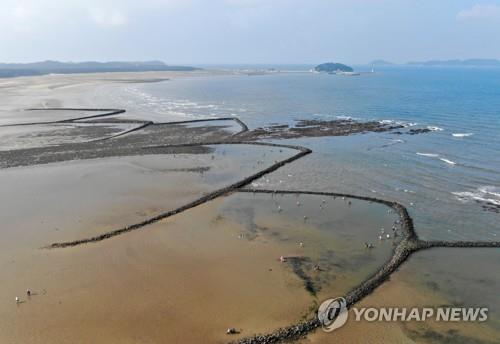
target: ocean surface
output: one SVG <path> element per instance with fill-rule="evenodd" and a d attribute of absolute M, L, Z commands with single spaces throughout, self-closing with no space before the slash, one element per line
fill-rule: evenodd
<path fill-rule="evenodd" d="M 500 206 L 500 69 L 472 68 L 387 68 L 355 77 L 350 77 L 300 72 L 298 68 L 290 68 L 291 72 L 262 75 L 232 75 L 182 78 L 158 83 L 126 85 L 121 91 L 111 95 L 126 108 L 146 113 L 155 120 L 187 119 L 238 116 L 252 128 L 275 123 L 291 123 L 300 119 L 316 119 L 329 120 L 348 117 L 361 120 L 389 121 L 416 128 L 430 128 L 432 132 L 415 135 L 396 135 L 388 133 L 363 134 L 346 137 L 308 138 L 288 141 L 311 147 L 314 153 L 255 183 L 253 187 L 290 189 L 338 191 L 396 200 L 407 206 L 414 219 L 417 231 L 424 239 L 477 240 L 500 240 L 500 213 L 484 209 L 483 205 Z"/>

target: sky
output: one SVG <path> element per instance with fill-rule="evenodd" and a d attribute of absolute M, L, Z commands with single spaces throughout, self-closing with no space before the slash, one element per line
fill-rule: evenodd
<path fill-rule="evenodd" d="M 124 61 L 161 60 L 170 64 L 245 64 L 249 63 L 312 64 L 331 61 L 353 64 L 367 63 L 375 59 L 383 59 L 398 63 L 434 59 L 493 58 L 500 59 L 500 0 L 487 1 L 451 0 L 0 0 L 0 62 L 28 62 L 44 60 L 79 61 L 100 61 L 119 60 Z"/>

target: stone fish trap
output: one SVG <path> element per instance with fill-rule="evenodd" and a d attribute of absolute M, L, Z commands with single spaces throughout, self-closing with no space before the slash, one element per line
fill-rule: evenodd
<path fill-rule="evenodd" d="M 284 194 L 303 194 L 344 197 L 379 203 L 390 207 L 399 215 L 401 220 L 402 238 L 393 250 L 392 257 L 371 276 L 347 293 L 345 297 L 348 309 L 372 292 L 385 281 L 414 253 L 421 250 L 440 247 L 471 248 L 500 248 L 500 241 L 427 241 L 419 239 L 414 227 L 413 221 L 405 207 L 398 203 L 376 198 L 330 192 L 316 192 L 296 190 L 280 190 L 248 189 L 243 188 L 255 180 L 276 170 L 283 166 L 311 153 L 310 149 L 302 146 L 239 140 L 238 135 L 249 131 L 248 126 L 238 118 L 232 117 L 219 118 L 159 123 L 148 121 L 138 121 L 139 126 L 130 130 L 99 140 L 106 140 L 125 135 L 135 131 L 141 130 L 150 125 L 174 125 L 215 121 L 234 121 L 241 127 L 240 131 L 232 135 L 228 139 L 219 141 L 140 147 L 150 149 L 176 147 L 192 147 L 214 145 L 243 144 L 285 148 L 299 151 L 294 155 L 281 161 L 277 161 L 269 167 L 241 180 L 221 189 L 212 192 L 194 201 L 173 210 L 162 213 L 146 220 L 93 237 L 68 242 L 52 243 L 44 248 L 53 249 L 70 247 L 102 241 L 146 226 L 233 192 L 246 192 Z M 276 343 L 298 339 L 320 327 L 319 321 L 315 318 L 279 329 L 271 333 L 244 338 L 235 342 L 241 344 Z M 105 112 L 100 114 L 56 121 L 32 123 L 10 124 L 0 126 L 37 125 L 64 123 L 68 123 L 102 117 L 107 117 L 127 112 L 122 109 L 58 108 L 48 108 L 44 109 L 29 109 L 29 111 L 45 110 L 54 111 L 94 111 Z"/>

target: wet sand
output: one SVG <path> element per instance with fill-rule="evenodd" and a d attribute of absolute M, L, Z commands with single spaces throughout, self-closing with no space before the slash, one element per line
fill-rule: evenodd
<path fill-rule="evenodd" d="M 86 123 L 71 123 L 63 124 L 25 126 L 5 127 L 0 127 L 0 150 L 4 151 L 11 150 L 50 146 L 103 139 L 122 133 L 137 127 L 137 124 L 127 123 L 94 123 L 90 124 Z"/>
<path fill-rule="evenodd" d="M 123 99 L 116 99 L 115 94 L 121 94 L 130 84 L 149 82 L 168 82 L 173 79 L 203 77 L 216 75 L 231 74 L 226 71 L 200 71 L 189 72 L 149 72 L 127 73 L 98 73 L 63 75 L 50 75 L 0 79 L 0 125 L 24 122 L 31 122 L 35 120 L 37 115 L 32 113 L 27 113 L 25 109 L 36 108 L 60 108 L 64 107 L 81 108 L 120 108 L 124 106 Z M 127 113 L 123 117 L 147 119 L 166 117 L 161 114 L 148 114 L 143 107 L 137 107 L 132 104 L 127 104 Z M 74 116 L 60 111 L 43 117 L 47 119 L 61 119 Z M 182 120 L 186 118 L 169 115 L 170 120 Z"/>
<path fill-rule="evenodd" d="M 252 245 L 236 239 L 237 226 L 229 223 L 224 225 L 215 224 L 212 204 L 188 212 L 181 216 L 154 225 L 145 232 L 136 232 L 94 245 L 62 250 L 35 250 L 29 255 L 18 258 L 11 268 L 5 267 L 3 274 L 8 282 L 3 285 L 1 318 L 3 342 L 61 343 L 76 342 L 126 343 L 145 342 L 176 342 L 197 343 L 202 341 L 219 342 L 227 340 L 226 327 L 239 326 L 246 335 L 249 328 L 264 331 L 295 321 L 307 302 L 307 294 L 294 276 L 278 270 L 279 264 L 275 258 L 276 247 Z M 13 303 L 12 296 L 23 290 L 29 285 L 38 294 L 20 305 Z M 274 267 L 275 271 L 271 274 L 268 269 Z"/>
<path fill-rule="evenodd" d="M 366 343 L 368 338 L 371 343 L 481 343 L 488 344 L 497 343 L 500 337 L 500 307 L 498 295 L 500 280 L 498 274 L 494 273 L 498 266 L 500 255 L 499 251 L 488 249 L 434 249 L 417 253 L 397 272 L 392 275 L 390 280 L 377 289 L 374 293 L 359 303 L 355 307 L 451 307 L 489 307 L 488 320 L 482 323 L 474 322 L 446 322 L 426 321 L 425 323 L 381 322 L 354 321 L 352 311 L 348 322 L 343 327 L 327 334 L 320 329 L 300 342 L 304 344 L 309 343 L 336 343 L 340 342 L 359 343 Z"/>
<path fill-rule="evenodd" d="M 369 271 L 355 268 L 363 260 L 368 270 L 373 269 L 390 252 L 382 246 L 371 253 L 364 249 L 359 231 L 349 234 L 349 223 L 365 206 L 353 203 L 349 212 L 345 214 L 346 202 L 329 200 L 328 211 L 306 225 L 295 209 L 296 196 L 284 196 L 290 200 L 279 199 L 285 211 L 278 214 L 267 204 L 273 202 L 269 195 L 237 194 L 210 202 L 150 226 L 144 231 L 137 231 L 99 243 L 58 250 L 29 249 L 13 252 L 8 263 L 2 264 L 2 275 L 6 277 L 1 292 L 0 331 L 4 343 L 16 340 L 28 343 L 52 342 L 56 343 L 96 341 L 110 343 L 155 342 L 222 342 L 271 330 L 296 322 L 309 315 L 323 295 L 344 292 L 356 281 L 362 280 Z M 290 262 L 281 263 L 278 258 L 282 254 L 309 258 L 311 263 L 319 263 L 322 271 L 315 271 L 310 263 L 300 266 L 322 291 L 316 296 L 306 290 L 303 280 Z M 308 213 L 321 201 L 319 197 L 302 197 L 303 207 L 301 211 Z M 392 221 L 385 209 L 373 209 L 373 220 Z M 228 337 L 224 332 L 229 326 L 241 330 L 241 334 Z M 346 244 L 354 240 L 359 242 L 359 249 L 348 250 Z M 37 294 L 29 298 L 22 294 L 28 286 Z M 17 305 L 12 300 L 19 293 L 25 302 Z M 377 232 L 372 223 L 361 230 Z M 349 264 L 352 257 L 359 257 L 356 265 Z M 332 221 L 338 223 L 334 231 L 329 229 Z M 304 240 L 304 247 L 298 246 L 298 240 Z"/>
<path fill-rule="evenodd" d="M 162 342 L 168 339 L 173 341 L 198 342 L 208 334 L 215 342 L 225 338 L 225 328 L 236 322 L 263 332 L 297 319 L 303 304 L 291 302 L 307 294 L 293 275 L 284 272 L 268 277 L 268 265 L 275 265 L 274 248 L 258 247 L 249 250 L 249 256 L 239 257 L 241 248 L 233 245 L 234 236 L 227 233 L 235 230 L 233 225 L 210 224 L 216 213 L 209 207 L 170 222 L 166 221 L 102 245 L 91 245 L 61 250 L 40 249 L 53 241 L 80 239 L 147 218 L 167 209 L 173 209 L 215 189 L 255 172 L 254 160 L 262 161 L 260 169 L 291 154 L 286 150 L 279 151 L 259 146 L 240 147 L 218 146 L 209 154 L 190 154 L 140 156 L 74 161 L 0 170 L 2 204 L 1 259 L 0 272 L 5 282 L 0 289 L 0 341 L 32 343 L 57 342 Z M 237 313 L 242 305 L 253 310 L 253 317 Z M 233 272 L 243 268 L 249 273 L 233 281 Z M 222 306 L 233 310 L 221 319 L 217 314 Z M 268 279 L 271 284 L 262 290 L 254 282 Z M 35 294 L 29 300 L 25 294 L 26 288 L 31 288 Z M 25 302 L 16 306 L 14 296 L 20 296 Z M 273 311 L 281 307 L 287 309 L 278 316 Z M 206 318 L 220 318 L 214 323 L 206 323 Z M 191 313 L 200 314 L 196 322 Z M 287 289 L 296 283 L 297 289 Z M 261 320 L 257 314 L 266 314 Z"/>

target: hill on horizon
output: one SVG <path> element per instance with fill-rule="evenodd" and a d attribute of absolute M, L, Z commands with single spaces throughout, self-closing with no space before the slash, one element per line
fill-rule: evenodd
<path fill-rule="evenodd" d="M 462 60 L 458 59 L 454 59 L 452 60 L 440 60 L 418 61 L 408 62 L 407 65 L 433 66 L 478 66 L 476 67 L 483 66 L 500 66 L 500 60 L 494 59 L 466 59 Z"/>
<path fill-rule="evenodd" d="M 31 76 L 37 75 L 54 74 L 92 73 L 101 72 L 135 72 L 158 71 L 190 71 L 199 70 L 199 68 L 188 66 L 178 66 L 168 65 L 161 61 L 143 61 L 133 62 L 121 61 L 99 62 L 94 61 L 78 62 L 64 62 L 48 60 L 46 61 L 27 63 L 0 63 L 0 77 Z"/>

